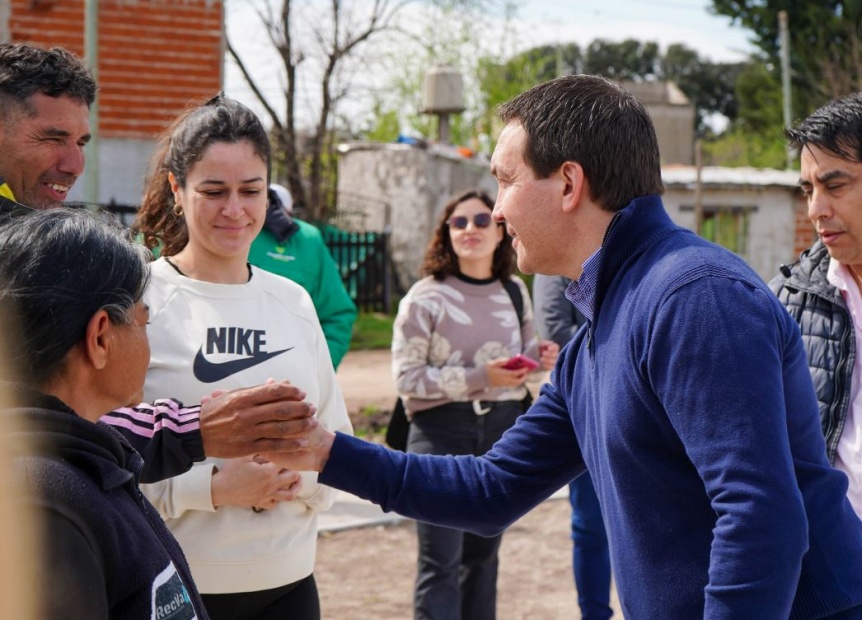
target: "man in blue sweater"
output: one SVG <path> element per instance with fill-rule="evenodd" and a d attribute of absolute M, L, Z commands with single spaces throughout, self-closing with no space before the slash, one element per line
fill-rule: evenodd
<path fill-rule="evenodd" d="M 493 216 L 512 234 L 521 270 L 571 278 L 566 295 L 588 321 L 565 349 L 536 402 L 486 455 L 478 457 L 403 454 L 347 436 L 314 430 L 307 454 L 277 457 L 286 467 L 319 469 L 321 483 L 340 488 L 415 518 L 485 534 L 496 534 L 588 467 L 605 517 L 623 616 L 634 619 L 749 618 L 862 618 L 862 525 L 846 500 L 847 478 L 829 465 L 799 328 L 761 280 L 738 257 L 673 224 L 663 208 L 659 153 L 653 125 L 643 105 L 612 81 L 581 75 L 558 78 L 517 96 L 501 108 L 502 130 L 490 167 L 500 186 Z"/>

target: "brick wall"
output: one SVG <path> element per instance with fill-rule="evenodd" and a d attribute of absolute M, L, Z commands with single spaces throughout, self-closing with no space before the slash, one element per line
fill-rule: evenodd
<path fill-rule="evenodd" d="M 192 102 L 215 95 L 222 87 L 223 30 L 223 3 L 218 0 L 99 0 L 99 37 L 98 98 L 101 136 L 105 138 L 152 138 Z M 84 54 L 84 0 L 11 0 L 9 23 L 10 40 L 44 46 L 63 46 L 80 55 Z"/>

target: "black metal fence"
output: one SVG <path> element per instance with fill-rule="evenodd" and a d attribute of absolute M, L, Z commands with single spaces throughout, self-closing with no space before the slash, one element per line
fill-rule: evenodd
<path fill-rule="evenodd" d="M 113 201 L 102 207 L 105 210 L 112 213 L 126 226 L 131 227 L 137 214 L 137 206 L 117 204 Z"/>
<path fill-rule="evenodd" d="M 391 308 L 392 280 L 391 259 L 389 249 L 390 231 L 357 233 L 344 231 L 331 226 L 324 226 L 321 231 L 325 242 L 339 268 L 342 279 L 349 294 L 361 311 L 389 313 Z"/>

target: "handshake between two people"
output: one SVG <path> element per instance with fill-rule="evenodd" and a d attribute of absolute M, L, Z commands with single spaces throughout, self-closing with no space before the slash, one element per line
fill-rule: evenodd
<path fill-rule="evenodd" d="M 320 471 L 325 463 L 335 435 L 320 425 L 314 416 L 316 409 L 314 405 L 304 400 L 307 393 L 286 381 L 277 382 L 273 380 L 261 385 L 230 391 L 217 391 L 201 401 L 200 426 L 204 450 L 208 457 L 233 458 L 261 455 L 284 468 L 299 471 Z"/>
<path fill-rule="evenodd" d="M 282 468 L 298 471 L 321 471 L 329 456 L 336 434 L 320 425 L 314 416 L 316 409 L 314 405 L 305 401 L 306 393 L 287 381 L 278 382 L 271 380 L 261 385 L 227 392 L 217 391 L 201 401 L 200 425 L 204 451 L 207 456 L 226 458 L 250 457 L 258 455 Z M 497 360 L 488 364 L 488 370 L 492 385 L 521 385 L 534 366 L 520 365 L 514 369 L 504 368 L 508 360 Z M 542 340 L 539 344 L 539 360 L 536 366 L 544 370 L 553 368 L 560 349 L 553 341 Z"/>

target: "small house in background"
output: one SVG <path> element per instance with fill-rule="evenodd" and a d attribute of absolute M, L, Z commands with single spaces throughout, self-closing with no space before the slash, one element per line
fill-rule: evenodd
<path fill-rule="evenodd" d="M 344 229 L 356 231 L 390 231 L 391 254 L 399 288 L 404 290 L 416 281 L 425 249 L 440 212 L 449 198 L 466 189 L 480 188 L 496 196 L 496 183 L 488 171 L 488 161 L 482 157 L 471 157 L 451 147 L 397 144 L 353 143 L 340 146 L 338 185 L 339 225 Z M 807 218 L 805 201 L 798 189 L 798 173 L 790 171 L 705 167 L 701 173 L 702 235 L 741 255 L 765 281 L 777 274 L 780 265 L 791 261 L 815 240 L 814 230 Z M 696 168 L 689 165 L 667 165 L 661 169 L 666 188 L 664 201 L 669 214 L 676 223 L 693 230 L 695 226 L 695 198 Z"/>
<path fill-rule="evenodd" d="M 733 251 L 745 259 L 762 278 L 767 281 L 777 274 L 780 264 L 794 261 L 801 251 L 813 244 L 816 238 L 814 229 L 807 217 L 807 204 L 798 187 L 799 174 L 795 171 L 744 168 L 705 167 L 701 171 L 701 202 L 703 214 L 701 235 Z M 694 166 L 664 166 L 661 173 L 666 187 L 664 201 L 669 214 L 677 224 L 695 230 L 695 186 L 698 172 Z"/>
<path fill-rule="evenodd" d="M 140 201 L 147 164 L 154 150 L 156 137 L 173 119 L 193 102 L 212 96 L 221 90 L 223 75 L 223 4 L 221 0 L 98 0 L 95 18 L 98 29 L 99 188 L 97 194 L 99 202 L 137 205 Z M 85 45 L 85 0 L 0 0 L 0 41 L 31 44 L 43 47 L 62 46 L 83 57 Z M 70 200 L 85 200 L 86 190 L 83 178 L 72 189 Z"/>
<path fill-rule="evenodd" d="M 694 164 L 695 116 L 695 107 L 675 83 L 669 81 L 657 82 L 643 82 L 623 81 L 620 86 L 643 103 L 652 118 L 655 128 L 663 164 Z"/>

